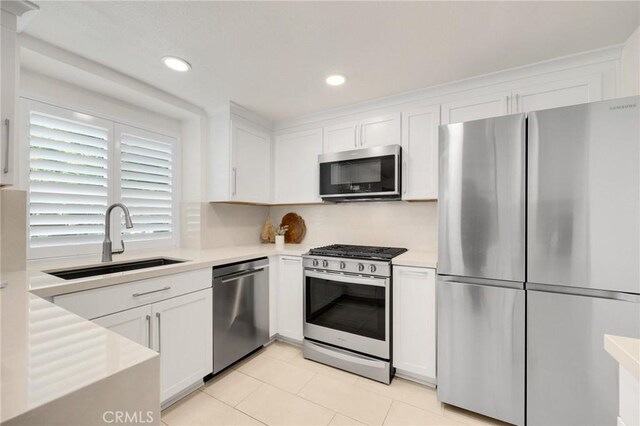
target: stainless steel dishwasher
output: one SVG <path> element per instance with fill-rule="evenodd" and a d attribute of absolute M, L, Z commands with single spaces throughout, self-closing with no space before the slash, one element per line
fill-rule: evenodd
<path fill-rule="evenodd" d="M 213 375 L 217 373 L 269 342 L 269 263 L 267 258 L 262 258 L 213 269 Z"/>

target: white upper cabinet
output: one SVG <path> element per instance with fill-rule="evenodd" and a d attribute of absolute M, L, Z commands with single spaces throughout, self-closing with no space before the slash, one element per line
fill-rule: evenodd
<path fill-rule="evenodd" d="M 16 58 L 17 52 L 16 45 L 17 41 L 16 28 L 16 16 L 2 9 L 2 24 L 0 28 L 1 57 L 0 62 L 0 88 L 1 95 L 0 114 L 0 127 L 1 131 L 0 144 L 0 186 L 12 185 L 14 180 L 15 158 L 15 152 L 18 147 L 16 140 L 16 100 L 17 62 Z"/>
<path fill-rule="evenodd" d="M 274 144 L 274 165 L 273 169 L 274 175 L 274 203 L 278 204 L 301 203 L 310 203 L 321 202 L 318 193 L 318 155 L 322 153 L 323 145 L 323 130 L 319 128 L 305 131 L 281 134 L 275 137 Z"/>
<path fill-rule="evenodd" d="M 232 118 L 231 131 L 232 143 L 231 194 L 231 200 L 241 202 L 266 203 L 270 202 L 270 165 L 271 139 L 269 134 L 257 127 Z"/>
<path fill-rule="evenodd" d="M 393 365 L 400 372 L 424 381 L 435 382 L 436 376 L 436 308 L 435 269 L 398 266 L 393 266 Z"/>
<path fill-rule="evenodd" d="M 400 112 L 391 114 L 369 118 L 362 120 L 360 124 L 360 147 L 369 147 L 400 144 L 400 133 L 401 125 Z"/>
<path fill-rule="evenodd" d="M 502 91 L 491 94 L 448 102 L 442 104 L 442 124 L 447 124 L 489 118 L 508 114 L 510 110 L 509 105 L 510 101 L 511 91 Z"/>
<path fill-rule="evenodd" d="M 209 134 L 207 140 L 207 160 L 204 164 L 205 168 L 207 201 L 214 202 L 231 202 L 261 204 L 268 204 L 271 200 L 271 159 L 272 148 L 271 135 L 271 123 L 251 112 L 230 102 L 228 109 L 209 117 Z"/>
<path fill-rule="evenodd" d="M 358 121 L 351 121 L 324 127 L 324 137 L 323 152 L 326 153 L 343 151 L 369 147 L 400 144 L 400 136 L 401 123 L 400 112 L 389 114 L 372 116 Z"/>
<path fill-rule="evenodd" d="M 557 81 L 518 88 L 513 91 L 512 102 L 512 113 L 527 112 L 597 101 L 602 100 L 602 75 L 598 74 L 582 77 L 578 77 L 567 80 Z"/>
<path fill-rule="evenodd" d="M 440 105 L 432 105 L 403 111 L 402 116 L 402 142 L 403 154 L 402 166 L 403 170 L 402 181 L 402 200 L 414 200 L 437 199 L 438 183 L 438 129 L 440 122 Z"/>
<path fill-rule="evenodd" d="M 359 145 L 359 122 L 355 121 L 352 121 L 324 127 L 324 133 L 323 152 L 327 153 L 345 151 L 355 149 L 357 149 Z"/>

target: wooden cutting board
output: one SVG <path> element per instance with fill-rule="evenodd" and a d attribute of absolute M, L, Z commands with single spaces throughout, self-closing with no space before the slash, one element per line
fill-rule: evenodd
<path fill-rule="evenodd" d="M 296 213 L 290 212 L 285 215 L 282 219 L 280 226 L 288 226 L 288 230 L 285 234 L 285 243 L 291 243 L 298 244 L 303 240 L 306 233 L 306 226 L 304 221 L 301 216 L 297 215 Z"/>

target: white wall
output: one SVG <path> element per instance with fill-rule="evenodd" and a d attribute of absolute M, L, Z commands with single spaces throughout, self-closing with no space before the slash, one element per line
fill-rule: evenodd
<path fill-rule="evenodd" d="M 622 52 L 621 63 L 621 79 L 618 92 L 620 97 L 629 96 L 640 95 L 640 26 L 634 32 L 626 41 Z"/>
<path fill-rule="evenodd" d="M 317 246 L 336 243 L 404 247 L 415 250 L 433 252 L 437 251 L 437 202 L 365 202 L 363 203 L 347 203 L 316 205 L 272 206 L 269 212 L 275 226 L 279 225 L 282 218 L 287 212 L 295 212 L 304 219 L 307 230 L 303 245 Z"/>

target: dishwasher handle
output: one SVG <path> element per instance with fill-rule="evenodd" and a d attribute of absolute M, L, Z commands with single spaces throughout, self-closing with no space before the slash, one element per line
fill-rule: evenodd
<path fill-rule="evenodd" d="M 265 270 L 265 267 L 261 267 L 239 272 L 234 274 L 232 274 L 222 277 L 221 282 L 223 284 L 233 281 L 235 281 L 241 278 L 252 276 L 256 274 Z"/>

